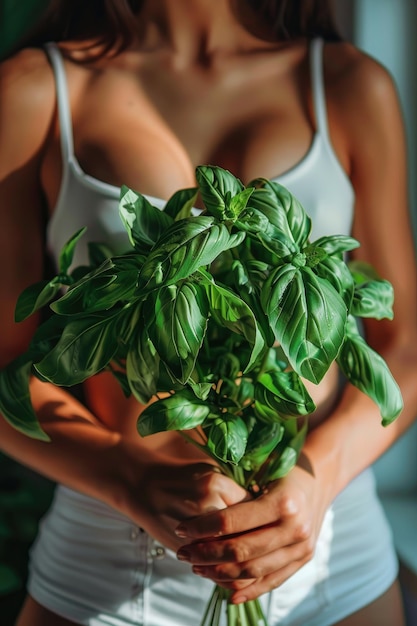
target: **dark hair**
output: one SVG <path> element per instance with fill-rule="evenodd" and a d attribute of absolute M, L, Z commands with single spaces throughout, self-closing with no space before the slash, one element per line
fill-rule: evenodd
<path fill-rule="evenodd" d="M 102 45 L 99 57 L 111 51 L 117 52 L 127 48 L 137 36 L 137 22 L 133 19 L 140 11 L 144 0 L 54 0 L 50 0 L 47 8 L 39 22 L 19 43 L 18 48 L 33 46 L 38 48 L 48 41 L 63 41 L 67 40 L 84 41 L 89 40 Z M 301 37 L 311 38 L 320 36 L 327 40 L 341 40 L 334 18 L 331 0 L 245 0 L 251 9 L 265 19 L 272 27 L 273 35 L 278 39 L 295 39 Z"/>
<path fill-rule="evenodd" d="M 320 37 L 329 41 L 338 41 L 342 39 L 336 24 L 332 0 L 246 0 L 253 10 L 259 12 L 270 25 L 276 37 L 280 39 L 290 39 Z"/>

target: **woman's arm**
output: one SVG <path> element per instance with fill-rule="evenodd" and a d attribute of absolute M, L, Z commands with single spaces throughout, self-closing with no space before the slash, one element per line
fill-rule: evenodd
<path fill-rule="evenodd" d="M 348 385 L 339 404 L 330 416 L 308 435 L 299 464 L 286 478 L 270 485 L 269 492 L 252 502 L 240 504 L 180 525 L 178 532 L 192 542 L 180 550 L 180 555 L 193 563 L 197 573 L 214 579 L 227 587 L 242 590 L 235 592 L 233 598 L 236 602 L 253 598 L 279 585 L 312 557 L 324 514 L 334 498 L 356 475 L 375 461 L 412 423 L 417 413 L 417 274 L 408 213 L 405 147 L 403 123 L 395 88 L 387 72 L 375 62 L 356 51 L 329 93 L 333 111 L 338 111 L 339 123 L 349 147 L 352 180 L 357 197 L 353 235 L 362 243 L 355 257 L 373 264 L 382 277 L 393 283 L 395 294 L 394 321 L 369 321 L 365 326 L 368 343 L 385 358 L 402 391 L 405 409 L 395 423 L 386 428 L 382 427 L 378 408 L 370 399 L 354 387 Z M 212 536 L 218 539 L 199 544 L 199 539 Z"/>

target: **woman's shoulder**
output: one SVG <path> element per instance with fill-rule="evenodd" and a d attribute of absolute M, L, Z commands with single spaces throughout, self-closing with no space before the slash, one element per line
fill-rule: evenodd
<path fill-rule="evenodd" d="M 44 51 L 39 49 L 25 49 L 20 51 L 0 64 L 0 128 L 4 145 L 8 140 L 13 143 L 17 141 L 22 150 L 26 147 L 31 149 L 46 139 L 54 115 L 55 105 L 55 89 L 53 73 Z"/>
<path fill-rule="evenodd" d="M 22 89 L 29 89 L 33 90 L 34 94 L 41 89 L 53 87 L 53 79 L 50 65 L 44 50 L 35 48 L 27 48 L 22 50 L 0 63 L 0 73 L 3 89 L 7 89 L 9 93 Z"/>
<path fill-rule="evenodd" d="M 352 44 L 344 42 L 325 43 L 324 54 L 324 69 L 329 123 L 351 161 L 363 152 L 364 143 L 370 143 L 375 146 L 381 145 L 381 141 L 389 141 L 393 142 L 401 140 L 402 114 L 395 81 L 388 70 L 378 61 Z M 397 139 L 388 135 L 397 133 Z"/>
<path fill-rule="evenodd" d="M 379 104 L 379 110 L 387 108 L 397 99 L 396 87 L 393 78 L 387 68 L 374 58 L 349 42 L 326 42 L 324 50 L 324 68 L 326 80 L 326 88 L 331 102 L 336 103 L 338 108 L 344 111 L 358 114 L 362 111 L 365 114 L 370 111 L 375 114 L 375 105 Z"/>

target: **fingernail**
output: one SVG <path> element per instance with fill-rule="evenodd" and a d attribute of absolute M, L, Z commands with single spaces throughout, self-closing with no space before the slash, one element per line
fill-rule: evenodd
<path fill-rule="evenodd" d="M 243 603 L 247 601 L 247 597 L 243 596 L 239 596 L 231 599 L 233 604 L 238 604 Z"/>
<path fill-rule="evenodd" d="M 176 528 L 174 532 L 175 532 L 176 536 L 180 537 L 181 538 L 185 538 L 188 536 L 185 528 L 181 526 L 180 526 Z"/>
<path fill-rule="evenodd" d="M 181 549 L 177 552 L 177 558 L 181 561 L 186 561 L 190 560 L 190 554 L 187 550 Z"/>

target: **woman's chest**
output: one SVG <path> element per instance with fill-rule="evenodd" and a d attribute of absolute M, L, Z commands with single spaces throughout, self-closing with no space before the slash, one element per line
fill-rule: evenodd
<path fill-rule="evenodd" d="M 195 165 L 209 163 L 224 167 L 246 182 L 258 176 L 272 178 L 289 169 L 304 157 L 311 145 L 314 132 L 314 114 L 312 110 L 308 73 L 302 64 L 291 71 L 273 71 L 269 60 L 268 70 L 256 71 L 252 63 L 245 72 L 244 64 L 230 72 L 207 75 L 201 72 L 144 71 L 138 75 L 126 72 L 73 75 L 68 71 L 71 116 L 75 156 L 84 172 L 98 179 L 116 186 L 126 184 L 150 195 L 167 198 L 178 188 L 193 185 Z M 55 138 L 51 145 L 46 171 L 55 171 L 52 180 L 59 180 L 60 155 L 58 127 Z"/>

